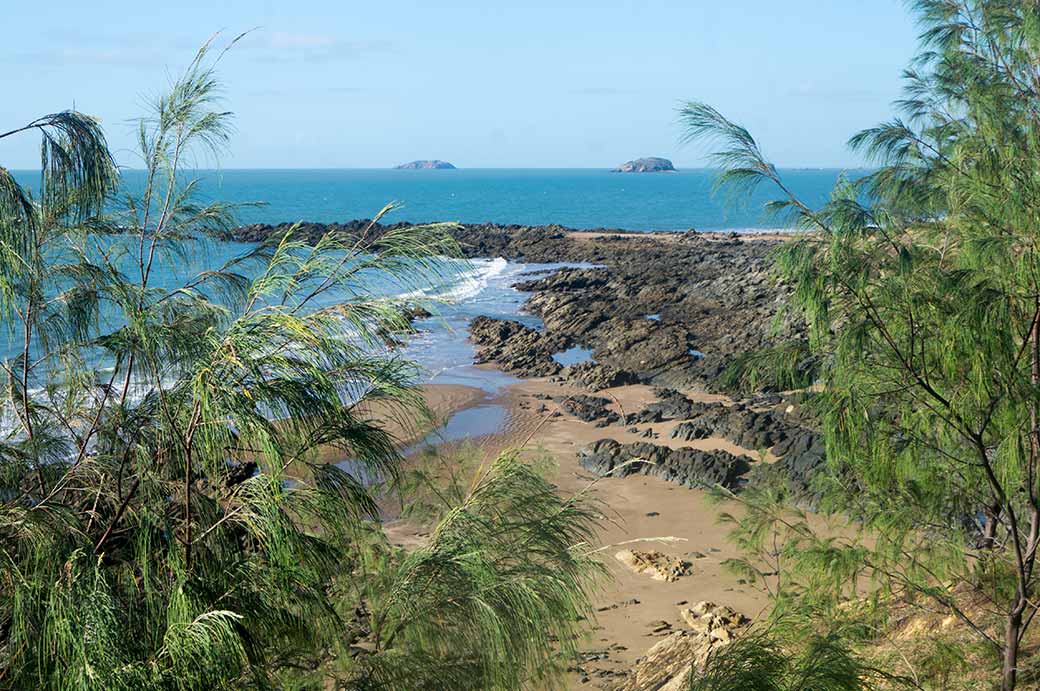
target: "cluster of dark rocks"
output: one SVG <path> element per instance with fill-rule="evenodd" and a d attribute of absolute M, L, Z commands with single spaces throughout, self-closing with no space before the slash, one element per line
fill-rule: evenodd
<path fill-rule="evenodd" d="M 598 427 L 604 427 L 622 420 L 619 414 L 610 409 L 612 402 L 609 398 L 580 394 L 563 399 L 560 403 L 560 407 L 568 413 L 585 422 L 591 423 Z"/>
<path fill-rule="evenodd" d="M 770 463 L 750 463 L 747 456 L 734 456 L 724 451 L 707 452 L 686 448 L 676 449 L 650 444 L 620 444 L 608 439 L 598 441 L 578 452 L 584 468 L 598 475 L 625 475 L 637 472 L 656 475 L 689 486 L 708 487 L 721 476 L 725 481 L 717 483 L 735 490 L 747 483 L 781 484 L 803 505 L 814 506 L 819 499 L 812 481 L 825 462 L 825 446 L 822 436 L 806 421 L 791 412 L 796 408 L 792 401 L 778 396 L 762 397 L 728 405 L 690 400 L 677 390 L 656 390 L 658 399 L 640 410 L 621 417 L 611 409 L 611 398 L 582 395 L 565 400 L 561 407 L 575 417 L 601 428 L 615 423 L 630 426 L 629 431 L 651 439 L 654 435 L 651 428 L 642 429 L 633 425 L 680 421 L 672 430 L 670 438 L 684 441 L 723 438 L 749 451 L 770 452 L 779 459 Z M 637 464 L 620 472 L 615 468 L 640 455 L 653 459 L 658 468 Z M 721 467 L 738 473 L 736 479 L 720 471 Z M 684 463 L 694 464 L 684 472 L 677 469 Z"/>
<path fill-rule="evenodd" d="M 741 447 L 751 450 L 769 450 L 786 439 L 790 429 L 775 412 L 768 410 L 756 410 L 740 403 L 725 405 L 721 403 L 699 403 L 695 412 L 689 419 L 676 426 L 672 432 L 672 438 L 687 441 L 702 439 L 714 436 L 722 437 Z"/>
<path fill-rule="evenodd" d="M 524 377 L 541 376 L 552 377 L 557 374 L 559 380 L 570 382 L 594 391 L 638 382 L 638 378 L 633 373 L 605 364 L 592 361 L 563 366 L 552 357 L 572 346 L 574 341 L 559 334 L 535 329 L 517 321 L 479 316 L 470 321 L 470 338 L 476 346 L 476 363 L 494 363 L 504 370 Z"/>
<path fill-rule="evenodd" d="M 739 238 L 700 238 L 694 234 L 689 242 L 623 235 L 600 237 L 594 242 L 573 240 L 573 258 L 557 249 L 557 261 L 591 261 L 601 266 L 594 268 L 564 268 L 552 274 L 515 284 L 518 289 L 533 293 L 525 308 L 542 319 L 545 332 L 564 336 L 570 341 L 592 348 L 594 361 L 631 374 L 643 382 L 672 387 L 697 385 L 719 391 L 719 376 L 736 357 L 800 336 L 802 324 L 781 317 L 779 331 L 771 331 L 786 297 L 786 289 L 770 279 L 768 254 L 776 244 L 770 240 L 743 241 Z"/>
<path fill-rule="evenodd" d="M 551 376 L 557 374 L 563 367 L 551 356 L 567 347 L 567 341 L 562 337 L 532 328 L 517 321 L 479 316 L 470 321 L 470 338 L 477 347 L 476 358 L 477 363 L 494 363 L 506 371 L 524 376 Z"/>
<path fill-rule="evenodd" d="M 795 409 L 794 403 L 779 396 L 771 396 L 728 404 L 692 400 L 680 392 L 669 389 L 659 389 L 655 391 L 658 399 L 636 412 L 627 414 L 623 422 L 627 425 L 647 424 L 677 420 L 682 422 L 673 428 L 671 438 L 686 441 L 705 439 L 711 437 L 721 437 L 743 448 L 758 451 L 772 450 L 775 455 L 785 455 L 791 452 L 806 452 L 813 444 L 814 432 L 799 418 L 786 412 L 783 408 Z"/>
<path fill-rule="evenodd" d="M 596 391 L 639 382 L 638 376 L 626 370 L 619 369 L 607 364 L 591 361 L 577 364 L 562 368 L 559 373 L 559 380 L 569 382 L 590 390 Z"/>
<path fill-rule="evenodd" d="M 750 475 L 749 482 L 753 484 L 781 486 L 798 503 L 810 509 L 818 507 L 821 497 L 820 489 L 812 481 L 822 469 L 826 461 L 825 443 L 822 435 L 808 428 L 802 428 L 795 434 L 791 435 L 772 450 L 774 454 L 781 457 L 773 463 L 758 464 Z"/>
<path fill-rule="evenodd" d="M 751 467 L 751 459 L 745 456 L 736 456 L 722 450 L 706 451 L 687 447 L 675 449 L 647 442 L 639 442 L 624 444 L 612 439 L 602 439 L 579 451 L 579 461 L 582 467 L 598 476 L 624 477 L 636 474 L 650 475 L 691 488 L 712 488 L 718 486 L 736 490 L 743 482 L 743 478 Z"/>
<path fill-rule="evenodd" d="M 630 425 L 654 423 L 672 420 L 686 420 L 691 418 L 697 413 L 699 404 L 691 400 L 674 389 L 658 389 L 654 391 L 658 399 L 637 412 L 629 413 L 626 417 L 625 423 Z"/>

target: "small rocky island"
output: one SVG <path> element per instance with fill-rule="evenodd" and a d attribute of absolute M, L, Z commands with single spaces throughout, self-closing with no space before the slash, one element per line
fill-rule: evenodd
<path fill-rule="evenodd" d="M 438 169 L 457 169 L 454 165 L 448 162 L 434 159 L 435 160 L 417 160 L 395 166 L 394 169 L 403 170 Z"/>
<path fill-rule="evenodd" d="M 675 168 L 670 160 L 658 157 L 646 157 L 629 161 L 614 169 L 612 172 L 633 173 L 666 172 L 675 172 Z"/>

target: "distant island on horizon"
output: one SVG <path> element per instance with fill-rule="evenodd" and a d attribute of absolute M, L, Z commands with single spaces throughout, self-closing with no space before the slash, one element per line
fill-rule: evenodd
<path fill-rule="evenodd" d="M 645 157 L 629 161 L 616 168 L 611 172 L 632 173 L 673 172 L 677 171 L 669 159 L 658 157 Z"/>
<path fill-rule="evenodd" d="M 430 160 L 417 160 L 395 166 L 394 169 L 401 170 L 453 170 L 457 168 L 449 162 L 435 159 Z"/>

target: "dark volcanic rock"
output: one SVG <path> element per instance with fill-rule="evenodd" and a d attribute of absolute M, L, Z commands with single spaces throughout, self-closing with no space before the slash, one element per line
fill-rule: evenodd
<path fill-rule="evenodd" d="M 606 365 L 594 362 L 586 362 L 564 368 L 560 373 L 563 378 L 591 390 L 596 391 L 623 385 L 636 383 L 640 380 L 635 374 Z"/>
<path fill-rule="evenodd" d="M 525 376 L 550 376 L 558 373 L 562 366 L 552 359 L 552 354 L 562 349 L 561 344 L 555 339 L 513 320 L 504 320 L 478 316 L 471 321 L 470 328 L 471 338 L 478 347 L 476 359 L 478 363 L 495 362 L 508 371 Z"/>
<path fill-rule="evenodd" d="M 456 167 L 451 163 L 435 159 L 433 160 L 417 160 L 395 166 L 394 169 L 406 169 L 410 170 L 423 169 L 455 169 Z"/>
<path fill-rule="evenodd" d="M 734 456 L 724 451 L 706 451 L 689 448 L 672 449 L 647 442 L 623 444 L 611 439 L 602 439 L 579 451 L 579 460 L 583 468 L 599 476 L 623 477 L 634 474 L 652 475 L 692 488 L 711 488 L 719 485 L 734 490 L 741 484 L 741 478 L 750 468 L 750 459 L 744 456 Z"/>
<path fill-rule="evenodd" d="M 609 408 L 612 401 L 607 398 L 580 394 L 564 399 L 561 406 L 564 410 L 585 422 L 603 423 L 605 425 L 612 424 L 620 420 L 620 416 Z"/>
<path fill-rule="evenodd" d="M 680 424 L 671 432 L 671 438 L 686 441 L 691 441 L 705 439 L 713 436 L 715 429 L 701 421 L 688 421 Z"/>
<path fill-rule="evenodd" d="M 674 172 L 675 168 L 670 160 L 658 157 L 644 157 L 627 162 L 616 168 L 612 172 L 634 173 L 657 172 Z"/>
<path fill-rule="evenodd" d="M 775 244 L 770 241 L 745 242 L 703 238 L 681 244 L 652 237 L 615 236 L 572 245 L 599 247 L 598 256 L 561 257 L 605 264 L 603 269 L 565 269 L 548 276 L 519 283 L 517 287 L 534 293 L 525 308 L 542 318 L 547 332 L 563 334 L 594 349 L 596 362 L 634 373 L 643 382 L 673 387 L 699 385 L 718 390 L 718 376 L 738 355 L 798 336 L 801 326 L 787 319 L 776 336 L 768 331 L 783 303 L 784 290 L 769 280 L 767 254 Z M 659 321 L 646 315 L 660 315 Z"/>
<path fill-rule="evenodd" d="M 744 403 L 729 405 L 692 401 L 675 390 L 658 390 L 659 400 L 650 404 L 640 411 L 626 416 L 625 424 L 649 423 L 670 420 L 685 420 L 673 429 L 671 438 L 687 441 L 702 439 L 713 436 L 721 437 L 747 449 L 766 450 L 785 442 L 795 430 L 801 429 L 798 423 L 772 410 L 764 410 L 753 408 Z"/>
<path fill-rule="evenodd" d="M 811 508 L 816 508 L 820 498 L 818 489 L 814 485 L 814 478 L 823 469 L 826 462 L 826 452 L 824 438 L 812 429 L 800 428 L 789 435 L 787 439 L 772 450 L 782 458 L 771 464 L 764 464 L 756 468 L 751 481 L 757 484 L 770 482 L 777 483 L 787 489 L 796 501 Z"/>
<path fill-rule="evenodd" d="M 688 420 L 698 414 L 701 409 L 699 404 L 692 401 L 677 391 L 669 389 L 659 389 L 655 391 L 659 400 L 648 405 L 640 411 L 630 414 L 626 418 L 627 424 L 659 422 L 669 420 Z"/>
<path fill-rule="evenodd" d="M 790 429 L 774 412 L 753 410 L 742 404 L 736 404 L 729 406 L 718 403 L 698 403 L 694 405 L 698 409 L 688 422 L 681 423 L 672 432 L 671 438 L 685 440 L 702 439 L 709 435 L 722 437 L 744 448 L 754 450 L 768 450 L 786 440 Z"/>

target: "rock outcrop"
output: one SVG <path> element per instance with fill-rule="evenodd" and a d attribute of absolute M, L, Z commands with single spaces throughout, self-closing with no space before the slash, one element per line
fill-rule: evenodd
<path fill-rule="evenodd" d="M 635 474 L 652 475 L 690 488 L 711 488 L 718 486 L 734 489 L 738 488 L 751 466 L 751 459 L 745 456 L 735 456 L 723 450 L 707 451 L 690 448 L 673 449 L 648 442 L 640 442 L 624 444 L 612 439 L 602 439 L 578 451 L 579 461 L 582 467 L 598 476 L 624 477 Z"/>
<path fill-rule="evenodd" d="M 585 362 L 560 369 L 561 378 L 593 391 L 600 391 L 605 389 L 639 382 L 639 377 L 633 373 L 625 370 L 618 369 L 609 365 L 593 362 Z"/>
<path fill-rule="evenodd" d="M 645 424 L 673 420 L 688 420 L 695 416 L 699 409 L 699 404 L 691 400 L 677 391 L 670 389 L 658 389 L 654 392 L 658 399 L 637 412 L 628 414 L 625 421 L 626 424 Z"/>
<path fill-rule="evenodd" d="M 629 673 L 620 685 L 616 686 L 616 691 L 683 691 L 688 687 L 690 675 L 702 670 L 709 655 L 717 648 L 728 644 L 748 626 L 750 620 L 727 607 L 721 607 L 709 602 L 701 602 L 679 613 L 686 627 L 675 631 L 652 646 Z"/>
<path fill-rule="evenodd" d="M 688 420 L 675 427 L 671 434 L 672 438 L 687 441 L 715 436 L 724 438 L 743 448 L 754 451 L 764 451 L 769 450 L 787 439 L 790 426 L 781 421 L 778 415 L 768 410 L 756 410 L 740 403 L 725 405 L 721 403 L 699 403 L 694 405 Z"/>
<path fill-rule="evenodd" d="M 478 363 L 494 362 L 507 371 L 526 376 L 551 376 L 560 371 L 561 365 L 551 358 L 554 353 L 564 349 L 567 345 L 561 338 L 552 336 L 529 327 L 517 321 L 478 316 L 470 322 L 471 339 L 477 347 L 476 359 Z"/>
<path fill-rule="evenodd" d="M 582 262 L 596 264 L 598 268 L 569 268 L 519 282 L 517 288 L 533 293 L 524 308 L 544 320 L 544 332 L 568 347 L 579 343 L 593 350 L 594 362 L 622 373 L 621 378 L 670 387 L 700 386 L 717 391 L 720 375 L 739 355 L 800 337 L 804 328 L 790 316 L 783 317 L 775 334 L 772 328 L 784 303 L 786 289 L 770 279 L 769 254 L 779 241 L 690 233 L 684 235 L 632 233 L 602 228 L 595 242 L 586 241 L 583 234 L 558 226 L 479 225 L 464 225 L 452 231 L 467 257 L 498 257 L 527 262 Z M 360 220 L 342 224 L 304 223 L 294 232 L 313 243 L 328 231 L 354 238 L 363 233 L 376 239 L 388 228 L 408 227 L 408 223 L 369 228 L 370 221 Z M 230 236 L 240 241 L 258 241 L 285 233 L 291 225 L 254 225 L 241 227 Z M 520 376 L 542 376 L 555 368 L 541 363 L 534 371 L 512 370 Z"/>
<path fill-rule="evenodd" d="M 670 160 L 658 157 L 645 157 L 626 162 L 616 168 L 611 172 L 634 173 L 661 172 L 674 172 L 675 168 Z"/>
<path fill-rule="evenodd" d="M 593 423 L 598 427 L 603 427 L 620 421 L 620 416 L 610 408 L 612 401 L 607 398 L 580 394 L 563 399 L 560 405 L 563 410 L 585 422 Z"/>
<path fill-rule="evenodd" d="M 825 441 L 820 433 L 807 428 L 800 428 L 785 441 L 773 449 L 773 453 L 782 457 L 771 464 L 761 464 L 755 467 L 749 475 L 748 482 L 754 484 L 776 484 L 786 489 L 795 502 L 809 509 L 817 508 L 821 498 L 819 489 L 814 485 L 814 479 L 824 468 L 826 461 Z"/>
<path fill-rule="evenodd" d="M 448 162 L 434 159 L 435 160 L 417 160 L 395 166 L 394 169 L 406 170 L 429 169 L 457 169 L 454 165 Z"/>

